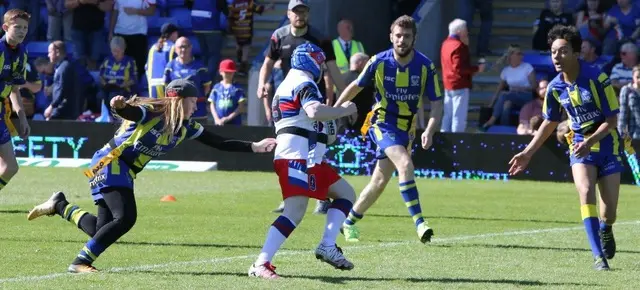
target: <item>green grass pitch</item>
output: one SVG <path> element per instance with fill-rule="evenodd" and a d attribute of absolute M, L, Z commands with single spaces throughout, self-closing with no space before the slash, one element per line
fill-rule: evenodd
<path fill-rule="evenodd" d="M 271 173 L 224 172 L 190 173 L 147 171 L 139 175 L 136 191 L 139 215 L 137 224 L 121 241 L 107 250 L 95 263 L 101 273 L 84 275 L 65 274 L 65 270 L 88 238 L 71 224 L 58 217 L 45 217 L 29 222 L 25 213 L 34 205 L 47 199 L 53 190 L 64 190 L 69 200 L 94 213 L 86 179 L 79 169 L 24 168 L 0 195 L 0 289 L 210 289 L 387 289 L 521 289 L 525 288 L 604 289 L 640 289 L 640 191 L 637 187 L 622 186 L 618 222 L 614 227 L 619 251 L 611 262 L 611 272 L 596 272 L 591 269 L 592 259 L 580 217 L 577 194 L 572 184 L 507 181 L 483 181 L 417 180 L 424 213 L 436 233 L 432 244 L 420 244 L 394 179 L 381 198 L 360 223 L 361 242 L 347 244 L 341 235 L 337 241 L 356 268 L 352 271 L 338 271 L 316 260 L 312 252 L 321 238 L 325 217 L 311 214 L 314 204 L 310 203 L 306 218 L 293 233 L 273 262 L 282 280 L 266 281 L 247 277 L 247 270 L 261 249 L 267 229 L 277 215 L 269 212 L 281 201 L 276 175 Z M 358 193 L 366 185 L 367 177 L 347 177 Z M 177 202 L 170 203 L 160 202 L 160 198 L 168 194 L 175 195 Z"/>

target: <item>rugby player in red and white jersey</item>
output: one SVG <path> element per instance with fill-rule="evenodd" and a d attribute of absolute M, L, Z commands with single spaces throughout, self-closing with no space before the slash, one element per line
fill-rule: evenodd
<path fill-rule="evenodd" d="M 331 198 L 332 202 L 327 212 L 326 225 L 322 239 L 315 252 L 316 258 L 331 265 L 337 269 L 352 270 L 354 265 L 344 257 L 342 251 L 336 244 L 336 239 L 342 224 L 349 212 L 355 199 L 355 193 L 351 185 L 339 176 L 330 165 L 323 161 L 331 137 L 335 139 L 335 120 L 356 113 L 356 106 L 350 102 L 336 108 L 325 105 L 324 96 L 319 93 L 317 82 L 322 78 L 325 55 L 319 47 L 309 42 L 297 47 L 293 53 L 291 63 L 292 68 L 276 91 L 272 105 L 272 111 L 277 137 L 277 145 L 275 150 L 274 167 L 278 176 L 284 202 L 284 211 L 270 226 L 264 246 L 256 261 L 249 269 L 249 276 L 271 279 L 279 278 L 271 262 L 275 254 L 305 215 L 309 198 L 321 200 Z"/>

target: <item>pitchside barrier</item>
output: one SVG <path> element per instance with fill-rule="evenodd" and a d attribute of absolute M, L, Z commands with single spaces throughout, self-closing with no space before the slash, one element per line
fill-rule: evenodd
<path fill-rule="evenodd" d="M 521 151 L 529 141 L 531 137 L 511 135 L 483 134 L 436 134 L 433 147 L 426 151 L 417 147 L 419 140 L 413 145 L 416 175 L 421 178 L 442 179 L 506 180 L 515 179 L 546 181 L 571 181 L 571 175 L 567 155 L 567 148 L 558 144 L 555 138 L 551 138 L 536 154 L 527 171 L 516 177 L 507 176 L 508 162 L 513 155 Z M 94 152 L 106 144 L 112 137 L 117 125 L 101 123 L 53 121 L 48 122 L 34 121 L 31 125 L 31 135 L 24 140 L 18 137 L 13 138 L 16 153 L 22 166 L 59 167 L 86 167 Z M 208 147 L 196 141 L 186 141 L 168 154 L 149 164 L 148 169 L 183 171 L 199 171 L 220 170 L 243 171 L 272 171 L 272 155 L 222 152 Z M 342 175 L 371 175 L 375 164 L 375 148 L 371 142 L 355 134 L 347 133 L 338 137 L 338 141 L 331 146 L 327 159 Z M 273 128 L 265 127 L 223 127 L 207 126 L 208 129 L 223 136 L 235 139 L 257 140 L 274 136 Z M 627 169 L 623 176 L 623 184 L 638 184 L 638 174 L 633 175 L 630 163 L 638 173 L 638 162 L 626 162 Z M 640 142 L 634 141 L 635 150 L 640 152 Z"/>

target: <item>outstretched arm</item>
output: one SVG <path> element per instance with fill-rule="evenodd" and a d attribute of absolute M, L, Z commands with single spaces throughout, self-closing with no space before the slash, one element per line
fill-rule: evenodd
<path fill-rule="evenodd" d="M 271 152 L 275 148 L 276 140 L 272 138 L 268 138 L 264 139 L 259 142 L 255 142 L 239 140 L 234 140 L 226 138 L 205 130 L 203 130 L 201 134 L 195 139 L 200 142 L 211 147 L 224 151 L 235 152 L 253 152 L 262 153 Z"/>

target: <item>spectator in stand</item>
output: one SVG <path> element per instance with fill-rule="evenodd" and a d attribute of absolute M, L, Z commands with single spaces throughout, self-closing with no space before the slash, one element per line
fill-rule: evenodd
<path fill-rule="evenodd" d="M 615 5 L 608 11 L 604 26 L 609 32 L 604 41 L 603 48 L 604 54 L 611 55 L 616 54 L 617 41 L 633 41 L 635 44 L 640 36 L 640 7 L 633 5 L 630 0 L 617 0 L 617 5 Z"/>
<path fill-rule="evenodd" d="M 40 22 L 40 0 L 9 0 L 9 5 L 7 11 L 13 9 L 19 9 L 26 12 L 30 14 L 28 32 L 26 37 L 24 43 L 27 43 L 31 41 L 37 41 L 39 37 L 38 36 L 38 29 Z"/>
<path fill-rule="evenodd" d="M 562 0 L 549 0 L 549 9 L 543 9 L 534 26 L 534 33 L 532 43 L 533 49 L 541 51 L 548 51 L 550 48 L 547 38 L 548 33 L 554 26 L 559 24 L 564 25 L 570 25 L 574 23 L 572 14 L 563 12 L 563 7 Z"/>
<path fill-rule="evenodd" d="M 245 94 L 241 87 L 233 82 L 234 74 L 237 72 L 235 61 L 228 59 L 221 61 L 219 68 L 219 72 L 222 77 L 222 81 L 214 85 L 209 96 L 210 108 L 211 113 L 217 126 L 228 125 L 242 125 L 242 115 L 246 110 L 246 99 Z"/>
<path fill-rule="evenodd" d="M 488 121 L 482 125 L 481 130 L 485 131 L 497 122 L 502 125 L 510 125 L 511 110 L 520 108 L 533 98 L 533 89 L 536 83 L 536 78 L 534 69 L 531 64 L 522 61 L 523 57 L 523 53 L 518 45 L 511 45 L 508 49 L 507 53 L 499 60 L 500 64 L 508 64 L 502 70 L 500 76 L 501 81 L 498 85 L 495 95 L 491 98 L 490 107 L 494 107 L 492 115 Z M 508 86 L 508 91 L 504 91 Z"/>
<path fill-rule="evenodd" d="M 349 123 L 348 128 L 354 131 L 354 133 L 359 134 L 367 116 L 374 103 L 374 95 L 375 89 L 373 85 L 368 85 L 361 90 L 352 101 L 356 104 L 357 110 L 357 117 Z M 357 79 L 360 74 L 361 74 L 370 58 L 369 56 L 361 52 L 357 52 L 351 56 L 349 63 L 351 69 L 342 75 L 346 83 L 350 83 Z"/>
<path fill-rule="evenodd" d="M 67 56 L 65 44 L 61 41 L 53 41 L 48 48 L 48 54 L 50 62 L 55 65 L 54 72 L 54 79 L 52 91 L 52 102 L 43 114 L 46 120 L 56 119 L 71 120 L 75 120 L 82 114 L 82 105 L 84 104 L 83 89 L 84 86 L 77 70 L 78 65 L 75 64 L 72 59 Z"/>
<path fill-rule="evenodd" d="M 165 71 L 165 86 L 169 84 L 172 81 L 178 79 L 189 79 L 199 88 L 199 96 L 197 102 L 197 109 L 192 115 L 191 119 L 201 120 L 206 119 L 208 115 L 207 108 L 207 97 L 211 88 L 211 77 L 207 69 L 202 63 L 202 62 L 194 58 L 192 51 L 192 45 L 189 39 L 185 37 L 179 37 L 175 44 L 177 56 L 167 64 Z"/>
<path fill-rule="evenodd" d="M 148 46 L 147 33 L 148 31 L 147 16 L 153 16 L 156 11 L 156 0 L 115 0 L 114 8 L 111 15 L 109 35 L 109 41 L 116 35 L 125 38 L 127 48 L 125 54 L 130 56 L 135 60 L 137 68 L 137 76 L 142 78 L 147 60 Z"/>
<path fill-rule="evenodd" d="M 449 24 L 449 37 L 442 43 L 441 50 L 441 61 L 443 81 L 445 90 L 444 109 L 441 127 L 441 132 L 465 132 L 466 128 L 468 111 L 469 95 L 472 84 L 472 78 L 474 74 L 484 70 L 484 64 L 477 66 L 471 65 L 471 61 L 469 49 L 469 38 L 467 24 L 464 20 L 456 19 Z"/>
<path fill-rule="evenodd" d="M 619 91 L 622 87 L 632 82 L 632 71 L 634 67 L 638 64 L 638 49 L 636 45 L 632 43 L 628 42 L 628 43 L 623 44 L 620 50 L 620 54 L 621 62 L 613 66 L 610 78 L 612 85 L 615 89 Z"/>
<path fill-rule="evenodd" d="M 549 82 L 546 80 L 542 80 L 538 82 L 537 95 L 538 97 L 524 105 L 520 111 L 519 116 L 519 124 L 517 128 L 517 135 L 532 135 L 535 133 L 536 129 L 532 126 L 531 121 L 534 117 L 542 118 L 542 110 L 544 98 L 546 94 L 547 88 Z"/>
<path fill-rule="evenodd" d="M 607 60 L 599 56 L 597 52 L 597 48 L 594 40 L 584 39 L 581 46 L 581 57 L 584 62 L 590 65 L 596 66 L 602 70 L 608 62 Z"/>
<path fill-rule="evenodd" d="M 272 3 L 267 6 L 261 5 L 252 0 L 230 0 L 231 2 L 229 6 L 229 16 L 228 20 L 231 31 L 235 37 L 236 41 L 236 48 L 237 60 L 240 65 L 239 73 L 246 74 L 249 69 L 249 56 L 253 35 L 253 23 L 254 13 L 261 14 L 266 11 L 273 10 L 275 5 Z"/>
<path fill-rule="evenodd" d="M 618 129 L 621 133 L 630 135 L 631 139 L 640 140 L 640 66 L 636 65 L 633 69 L 633 81 L 622 88 L 620 95 L 620 113 L 618 117 Z"/>
<path fill-rule="evenodd" d="M 80 0 L 78 1 L 65 1 L 65 7 L 72 12 L 73 16 L 72 27 L 72 38 L 74 42 L 74 57 L 84 64 L 90 70 L 96 70 L 97 64 L 103 53 L 103 48 L 106 43 L 103 30 L 105 26 L 104 20 L 105 18 L 105 12 L 110 12 L 114 4 L 113 0 Z"/>
<path fill-rule="evenodd" d="M 276 30 L 271 37 L 268 52 L 260 72 L 257 95 L 260 99 L 268 96 L 265 86 L 271 75 L 273 67 L 275 61 L 280 60 L 283 73 L 286 76 L 290 69 L 291 55 L 297 46 L 306 42 L 310 42 L 322 48 L 326 55 L 326 65 L 327 71 L 318 86 L 321 94 L 326 96 L 327 104 L 333 104 L 334 100 L 334 95 L 333 84 L 335 83 L 338 91 L 344 90 L 345 86 L 342 76 L 336 62 L 335 53 L 331 44 L 331 40 L 327 38 L 308 24 L 309 19 L 310 7 L 305 0 L 290 0 L 289 2 L 287 14 L 290 24 L 282 27 Z"/>
<path fill-rule="evenodd" d="M 34 99 L 34 113 L 41 118 L 40 119 L 44 120 L 44 112 L 51 102 L 51 86 L 53 82 L 52 74 L 53 70 L 48 59 L 43 57 L 38 57 L 33 63 L 32 69 L 35 69 L 39 79 L 41 80 L 41 90 L 36 93 Z"/>
<path fill-rule="evenodd" d="M 578 9 L 576 15 L 576 26 L 579 30 L 584 41 L 585 40 L 590 40 L 600 47 L 606 33 L 604 25 L 604 20 L 606 16 L 604 7 L 599 0 L 584 0 L 584 3 Z"/>
<path fill-rule="evenodd" d="M 20 86 L 20 93 L 27 118 L 32 118 L 34 114 L 35 110 L 35 104 L 36 94 L 42 90 L 42 83 L 35 68 L 31 63 L 32 62 L 27 62 L 25 69 L 25 84 Z M 6 99 L 10 102 L 9 98 Z M 14 113 L 11 115 L 15 115 L 15 111 Z"/>
<path fill-rule="evenodd" d="M 467 24 L 473 23 L 474 14 L 476 9 L 479 10 L 479 15 L 481 20 L 480 31 L 477 41 L 477 49 L 476 54 L 480 56 L 493 54 L 492 53 L 489 48 L 491 34 L 491 30 L 493 23 L 493 0 L 457 0 L 457 7 L 459 7 L 461 17 Z"/>
<path fill-rule="evenodd" d="M 225 42 L 225 32 L 226 28 L 223 25 L 222 16 L 229 17 L 229 12 L 227 0 L 187 0 L 188 4 L 192 8 L 191 15 L 192 29 L 198 40 L 201 50 L 202 61 L 206 66 L 208 72 L 213 73 L 218 67 Z"/>
<path fill-rule="evenodd" d="M 165 23 L 161 28 L 161 35 L 156 43 L 149 49 L 147 63 L 145 68 L 149 91 L 148 96 L 152 98 L 164 98 L 164 73 L 167 63 L 176 57 L 174 42 L 179 38 L 179 27 L 171 23 Z"/>
<path fill-rule="evenodd" d="M 51 42 L 55 40 L 63 40 L 63 35 L 66 42 L 72 42 L 71 30 L 73 19 L 73 14 L 72 10 L 65 8 L 65 0 L 45 0 L 48 14 L 47 35 L 47 41 Z"/>
<path fill-rule="evenodd" d="M 365 50 L 361 42 L 353 39 L 353 23 L 349 19 L 344 19 L 338 22 L 337 29 L 339 37 L 332 41 L 332 46 L 336 56 L 336 64 L 342 74 L 349 72 L 350 68 L 350 63 L 349 63 L 351 56 L 357 53 L 365 53 Z"/>
<path fill-rule="evenodd" d="M 103 104 L 111 111 L 110 104 L 111 99 L 119 95 L 125 96 L 127 98 L 133 95 L 134 88 L 137 82 L 136 64 L 132 57 L 125 55 L 127 45 L 125 39 L 119 36 L 116 36 L 111 39 L 110 44 L 111 55 L 104 60 L 99 70 L 101 99 Z"/>

